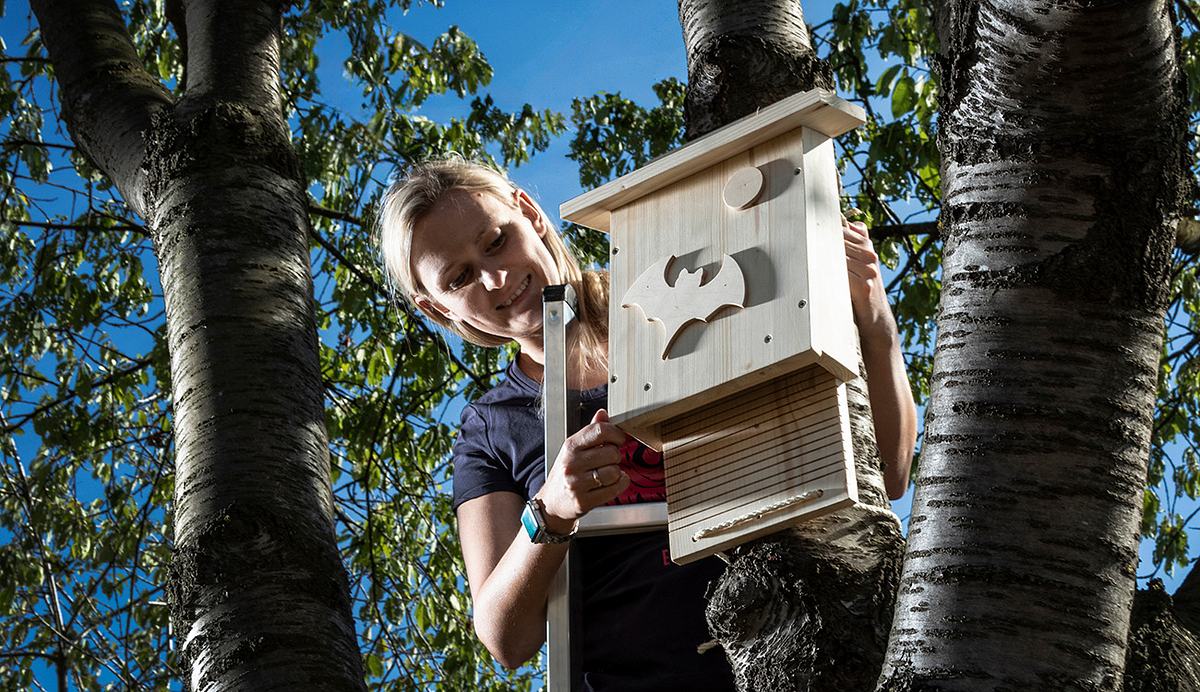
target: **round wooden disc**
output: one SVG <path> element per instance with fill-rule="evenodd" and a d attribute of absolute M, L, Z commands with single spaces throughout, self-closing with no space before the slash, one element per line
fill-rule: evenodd
<path fill-rule="evenodd" d="M 723 196 L 724 202 L 729 206 L 735 209 L 744 209 L 753 205 L 760 195 L 764 186 L 764 177 L 761 171 L 755 167 L 745 167 L 735 172 L 730 178 L 724 187 Z"/>

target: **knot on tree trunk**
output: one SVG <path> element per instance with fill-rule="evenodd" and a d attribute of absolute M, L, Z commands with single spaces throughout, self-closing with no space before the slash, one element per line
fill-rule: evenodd
<path fill-rule="evenodd" d="M 184 681 L 188 689 L 209 689 L 232 683 L 255 686 L 255 681 L 264 682 L 280 672 L 252 668 L 252 662 L 271 659 L 271 651 L 303 651 L 355 640 L 353 636 L 337 630 L 343 621 L 335 614 L 351 610 L 339 555 L 324 535 L 325 529 L 299 519 L 273 516 L 259 507 L 230 506 L 213 513 L 214 518 L 190 533 L 192 539 L 175 547 L 166 591 L 176 638 L 193 679 Z M 305 684 L 345 680 L 343 673 L 315 670 L 293 670 L 288 676 Z M 359 660 L 357 651 L 347 650 L 340 659 L 353 666 Z M 313 655 L 313 662 L 329 661 L 327 656 Z"/>
<path fill-rule="evenodd" d="M 1148 589 L 1136 593 L 1132 610 L 1126 662 L 1124 689 L 1128 692 L 1171 692 L 1200 689 L 1200 637 L 1184 625 L 1176 615 L 1173 600 L 1166 592 L 1161 581 L 1156 579 L 1150 582 Z"/>
<path fill-rule="evenodd" d="M 267 170 L 272 176 L 296 182 L 302 190 L 302 170 L 285 123 L 279 114 L 236 102 L 209 100 L 185 100 L 173 109 L 165 109 L 155 114 L 146 139 L 146 156 L 142 166 L 147 182 L 146 199 L 147 209 L 153 209 L 164 193 L 184 177 L 203 179 L 214 185 L 223 184 L 222 175 L 240 182 L 249 169 Z"/>
<path fill-rule="evenodd" d="M 861 505 L 834 515 L 817 518 L 782 534 L 739 548 L 734 561 L 714 587 L 706 613 L 711 632 L 725 649 L 741 690 L 872 690 L 884 658 L 903 549 L 895 514 Z"/>

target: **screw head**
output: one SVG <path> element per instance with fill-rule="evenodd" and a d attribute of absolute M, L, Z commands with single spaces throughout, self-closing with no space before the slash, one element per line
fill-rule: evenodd
<path fill-rule="evenodd" d="M 764 336 L 764 343 L 770 343 L 772 340 L 772 335 L 769 334 Z"/>
<path fill-rule="evenodd" d="M 802 309 L 806 307 L 808 301 L 804 300 L 800 300 L 798 303 L 798 307 Z"/>
<path fill-rule="evenodd" d="M 617 375 L 612 375 L 610 379 L 611 383 L 616 383 L 618 379 Z"/>
<path fill-rule="evenodd" d="M 644 384 L 644 391 L 649 391 L 652 387 L 651 383 L 648 382 Z"/>

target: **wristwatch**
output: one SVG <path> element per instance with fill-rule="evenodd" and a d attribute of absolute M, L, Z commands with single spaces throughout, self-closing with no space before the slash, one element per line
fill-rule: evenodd
<path fill-rule="evenodd" d="M 539 544 L 559 544 L 569 542 L 574 535 L 578 527 L 577 523 L 568 534 L 559 534 L 549 531 L 546 526 L 544 505 L 539 498 L 535 497 L 527 501 L 525 508 L 521 516 L 521 522 L 532 543 Z"/>

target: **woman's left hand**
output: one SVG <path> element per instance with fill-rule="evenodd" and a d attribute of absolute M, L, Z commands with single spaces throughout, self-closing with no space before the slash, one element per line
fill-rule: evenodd
<path fill-rule="evenodd" d="M 887 299 L 878 255 L 875 251 L 866 224 L 860 221 L 848 221 L 844 214 L 842 220 L 843 235 L 852 305 L 856 321 L 861 332 L 885 331 L 890 335 L 895 330 L 894 321 Z"/>

